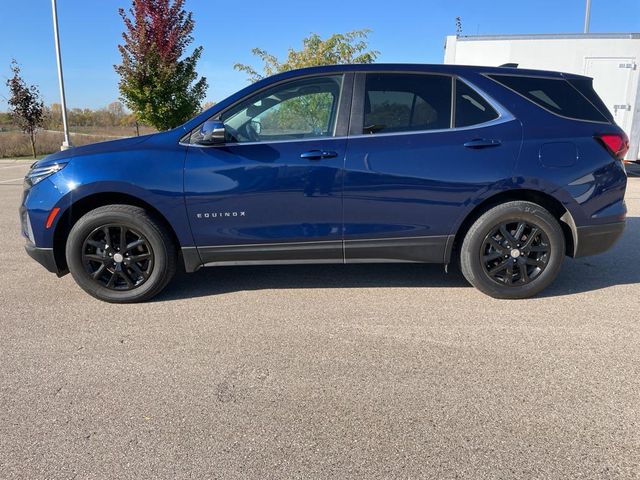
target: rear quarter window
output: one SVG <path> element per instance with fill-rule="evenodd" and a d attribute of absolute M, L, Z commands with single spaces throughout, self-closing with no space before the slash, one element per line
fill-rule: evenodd
<path fill-rule="evenodd" d="M 481 124 L 497 119 L 499 115 L 496 111 L 484 98 L 465 83 L 458 79 L 456 82 L 455 94 L 456 98 L 455 103 L 455 127 L 464 127 Z"/>
<path fill-rule="evenodd" d="M 608 119 L 581 93 L 564 79 L 554 79 L 538 77 L 505 75 L 489 75 L 489 77 L 508 88 L 518 93 L 539 106 L 557 115 L 573 119 L 608 123 Z"/>
<path fill-rule="evenodd" d="M 566 80 L 583 95 L 612 123 L 615 121 L 613 116 L 602 100 L 595 91 L 593 87 L 593 80 L 589 78 L 575 78 Z"/>

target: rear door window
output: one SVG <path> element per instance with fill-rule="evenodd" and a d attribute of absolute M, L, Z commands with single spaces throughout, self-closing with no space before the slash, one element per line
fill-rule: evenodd
<path fill-rule="evenodd" d="M 493 107 L 479 94 L 461 80 L 456 80 L 456 87 L 455 127 L 465 127 L 485 123 L 496 119 L 499 115 Z"/>
<path fill-rule="evenodd" d="M 441 75 L 395 74 L 376 73 L 366 75 L 363 133 L 368 134 L 410 131 L 442 129 L 447 129 L 451 127 L 451 112 L 452 80 L 450 76 Z"/>
<path fill-rule="evenodd" d="M 503 75 L 489 75 L 491 78 L 521 95 L 543 108 L 557 115 L 574 119 L 598 122 L 607 122 L 607 118 L 584 96 L 564 79 L 555 79 L 538 77 Z"/>

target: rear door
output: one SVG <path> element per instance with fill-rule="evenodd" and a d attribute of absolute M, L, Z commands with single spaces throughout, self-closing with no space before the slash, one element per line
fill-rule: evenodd
<path fill-rule="evenodd" d="M 495 107 L 469 84 L 453 76 L 437 74 L 370 73 L 356 75 L 349 143 L 346 156 L 343 201 L 344 219 L 345 257 L 347 262 L 372 261 L 399 261 L 443 262 L 452 239 L 453 229 L 463 210 L 475 199 L 503 179 L 509 179 L 521 142 L 521 125 L 507 112 Z"/>

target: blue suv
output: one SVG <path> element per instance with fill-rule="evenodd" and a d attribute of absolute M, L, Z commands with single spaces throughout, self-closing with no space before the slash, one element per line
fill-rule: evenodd
<path fill-rule="evenodd" d="M 278 74 L 249 86 L 175 129 L 152 135 L 84 146 L 51 155 L 33 165 L 27 176 L 20 214 L 27 252 L 50 271 L 62 275 L 70 271 L 79 286 L 97 298 L 111 302 L 139 302 L 155 296 L 168 284 L 180 264 L 190 273 L 204 266 L 304 263 L 416 262 L 458 264 L 468 282 L 492 297 L 513 299 L 534 296 L 554 280 L 566 255 L 574 257 L 597 254 L 611 247 L 624 230 L 626 211 L 624 200 L 626 176 L 622 160 L 628 148 L 628 140 L 592 87 L 591 79 L 576 75 L 511 68 L 438 65 L 384 65 L 377 64 L 317 67 Z"/>

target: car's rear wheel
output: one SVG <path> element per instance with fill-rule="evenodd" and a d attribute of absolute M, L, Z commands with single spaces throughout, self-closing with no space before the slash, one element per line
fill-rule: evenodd
<path fill-rule="evenodd" d="M 67 240 L 66 255 L 69 270 L 80 287 L 96 298 L 113 303 L 130 303 L 148 300 L 160 292 L 169 282 L 175 273 L 177 260 L 176 248 L 166 228 L 143 209 L 138 207 L 127 205 L 108 205 L 93 210 L 84 215 L 73 227 Z"/>
<path fill-rule="evenodd" d="M 487 211 L 476 220 L 466 234 L 460 252 L 460 265 L 465 278 L 474 286 L 484 293 L 495 298 L 510 299 L 527 298 L 537 294 L 553 282 L 559 273 L 565 254 L 565 241 L 563 231 L 557 220 L 544 208 L 534 203 L 523 201 L 512 201 L 497 206 Z"/>

